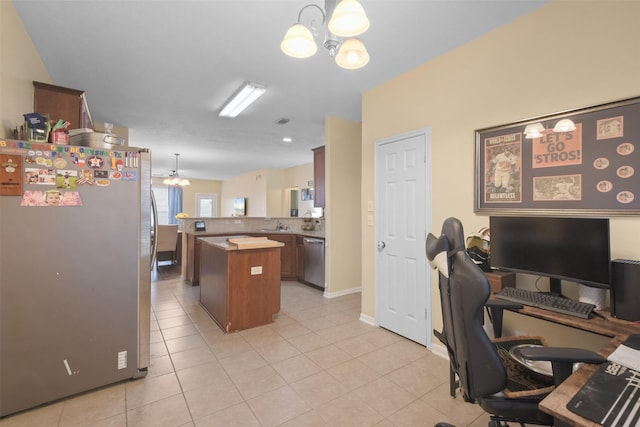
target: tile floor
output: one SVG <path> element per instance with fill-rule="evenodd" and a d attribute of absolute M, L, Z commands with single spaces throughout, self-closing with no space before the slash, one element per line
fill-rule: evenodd
<path fill-rule="evenodd" d="M 176 278 L 152 283 L 151 363 L 148 377 L 110 386 L 0 420 L 0 427 L 79 426 L 324 426 L 432 426 L 440 420 L 463 426 L 486 426 L 489 418 L 475 405 L 464 403 L 460 397 L 453 399 L 448 395 L 448 363 L 421 346 L 383 329 L 360 322 L 360 293 L 327 300 L 320 291 L 295 282 L 282 282 L 281 310 L 273 324 L 232 334 L 225 335 L 198 304 L 199 288 L 186 285 Z"/>

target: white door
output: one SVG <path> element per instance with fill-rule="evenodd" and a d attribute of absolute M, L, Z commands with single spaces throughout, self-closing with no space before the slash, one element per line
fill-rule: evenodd
<path fill-rule="evenodd" d="M 431 279 L 425 254 L 425 241 L 431 214 L 430 205 L 430 130 L 423 131 L 379 141 L 376 146 L 376 238 L 377 242 L 376 273 L 377 320 L 379 325 L 426 346 L 431 347 Z"/>
<path fill-rule="evenodd" d="M 196 193 L 195 197 L 196 199 L 196 217 L 213 217 L 217 216 L 217 193 Z"/>

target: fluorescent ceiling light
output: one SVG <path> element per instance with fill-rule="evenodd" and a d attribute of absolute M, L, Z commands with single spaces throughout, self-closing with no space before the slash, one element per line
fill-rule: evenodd
<path fill-rule="evenodd" d="M 234 118 L 266 92 L 265 86 L 254 82 L 247 82 L 226 102 L 219 114 L 219 117 L 225 117 Z"/>

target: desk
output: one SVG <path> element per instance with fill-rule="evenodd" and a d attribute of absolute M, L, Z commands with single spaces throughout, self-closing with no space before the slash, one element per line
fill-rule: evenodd
<path fill-rule="evenodd" d="M 521 309 L 513 310 L 515 312 L 605 336 L 613 338 L 599 352 L 604 358 L 612 352 L 631 334 L 640 334 L 640 324 L 612 318 L 607 311 L 597 311 L 606 318 L 594 317 L 590 319 L 583 319 L 572 316 L 565 315 L 534 307 L 525 306 Z M 552 392 L 540 404 L 540 409 L 553 416 L 557 421 L 570 426 L 599 426 L 599 424 L 588 420 L 568 410 L 566 405 L 594 373 L 597 369 L 597 365 L 591 365 L 585 364 Z"/>
<path fill-rule="evenodd" d="M 593 426 L 600 426 L 600 424 L 586 419 L 570 411 L 566 407 L 567 404 L 597 370 L 598 365 L 583 365 L 580 369 L 573 374 L 544 399 L 539 406 L 541 410 L 553 416 L 557 421 L 563 425 L 592 427 Z M 640 333 L 640 325 L 627 323 L 628 334 L 613 337 L 611 341 L 598 352 L 604 357 L 610 354 L 632 333 L 636 334 Z M 623 323 L 615 319 L 612 321 Z"/>

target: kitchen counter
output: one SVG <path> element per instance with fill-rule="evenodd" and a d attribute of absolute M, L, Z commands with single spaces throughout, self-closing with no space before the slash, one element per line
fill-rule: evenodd
<path fill-rule="evenodd" d="M 214 230 L 208 231 L 185 231 L 183 239 L 183 265 L 182 272 L 184 280 L 194 286 L 200 285 L 200 249 L 204 241 L 217 242 L 224 246 L 224 239 L 229 238 L 245 237 L 266 236 L 273 240 L 289 242 L 285 244 L 281 252 L 282 268 L 282 280 L 296 280 L 295 267 L 297 263 L 297 252 L 295 247 L 295 242 L 298 237 L 308 237 L 324 239 L 325 235 L 323 231 L 283 230 L 274 230 L 260 229 L 258 230 L 252 230 L 218 231 Z"/>
<path fill-rule="evenodd" d="M 257 235 L 275 234 L 296 235 L 325 239 L 325 232 L 320 230 L 316 231 L 294 230 L 277 230 L 259 229 L 257 230 L 248 230 L 238 232 L 244 234 L 233 237 L 249 237 Z M 189 231 L 185 233 L 198 237 L 217 236 L 223 236 L 229 237 L 229 231 Z M 236 231 L 231 231 L 231 233 L 239 233 Z"/>

